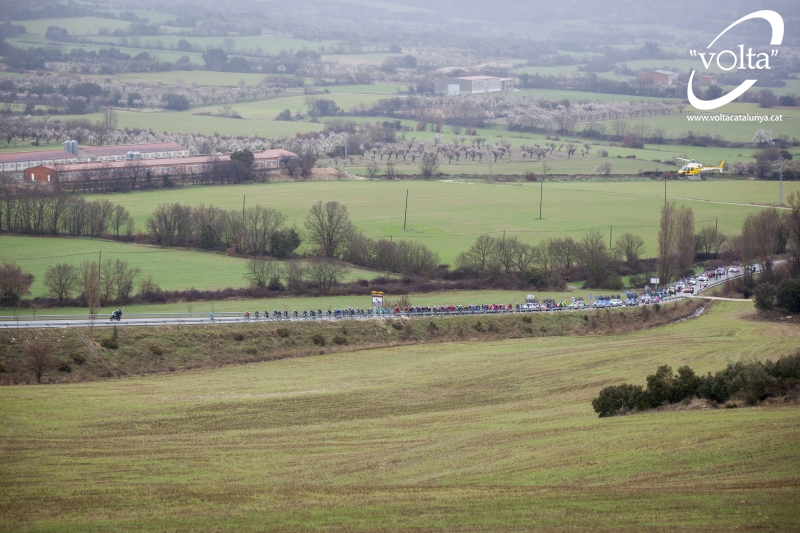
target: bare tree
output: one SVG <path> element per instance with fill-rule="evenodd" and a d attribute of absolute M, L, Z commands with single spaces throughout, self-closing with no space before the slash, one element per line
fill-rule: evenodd
<path fill-rule="evenodd" d="M 78 271 L 74 265 L 66 263 L 60 263 L 47 268 L 44 278 L 44 284 L 52 295 L 62 301 L 70 297 L 72 293 L 79 285 L 79 278 Z"/>
<path fill-rule="evenodd" d="M 642 251 L 644 247 L 644 240 L 638 235 L 630 233 L 625 233 L 616 240 L 616 248 L 625 258 L 626 263 L 632 265 L 639 260 Z"/>
<path fill-rule="evenodd" d="M 7 304 L 14 304 L 18 303 L 22 296 L 29 293 L 29 289 L 34 280 L 34 275 L 23 273 L 20 266 L 15 263 L 4 263 L 0 270 L 0 302 Z"/>
<path fill-rule="evenodd" d="M 581 241 L 580 250 L 580 257 L 581 261 L 588 273 L 588 278 L 585 287 L 602 287 L 606 279 L 606 269 L 609 265 L 610 261 L 610 257 L 606 249 L 605 243 L 605 239 L 602 233 L 596 230 L 589 230 Z"/>
<path fill-rule="evenodd" d="M 328 258 L 339 257 L 346 247 L 355 230 L 350 218 L 346 206 L 335 201 L 324 202 L 320 201 L 313 205 L 306 219 L 305 226 L 308 231 L 308 240 L 315 245 L 317 255 Z"/>
<path fill-rule="evenodd" d="M 659 277 L 662 284 L 666 284 L 686 272 L 693 263 L 695 248 L 694 225 L 694 217 L 692 209 L 684 206 L 678 208 L 674 201 L 663 205 L 661 217 L 659 235 Z"/>
<path fill-rule="evenodd" d="M 302 263 L 296 260 L 292 260 L 284 263 L 283 274 L 286 281 L 287 288 L 291 291 L 295 292 L 301 290 L 304 280 L 305 280 L 306 270 Z"/>
<path fill-rule="evenodd" d="M 612 164 L 608 162 L 606 162 L 599 165 L 594 169 L 594 173 L 601 174 L 606 175 L 604 176 L 609 176 L 613 169 Z"/>
<path fill-rule="evenodd" d="M 92 261 L 85 261 L 79 266 L 81 289 L 82 287 L 82 296 L 85 301 L 91 315 L 95 315 L 100 305 L 101 288 L 100 287 L 100 274 L 98 264 Z"/>
<path fill-rule="evenodd" d="M 419 167 L 421 176 L 424 179 L 430 179 L 439 171 L 439 160 L 438 155 L 434 152 L 426 152 L 420 159 Z"/>
<path fill-rule="evenodd" d="M 53 355 L 53 347 L 51 343 L 43 340 L 31 340 L 26 343 L 23 348 L 23 352 L 26 358 L 26 362 L 28 367 L 34 374 L 39 384 L 44 374 L 55 366 L 55 361 Z"/>
<path fill-rule="evenodd" d="M 280 280 L 280 273 L 281 271 L 280 264 L 272 260 L 257 258 L 253 258 L 248 267 L 247 279 L 253 287 L 268 287 L 272 281 L 276 279 Z"/>
<path fill-rule="evenodd" d="M 311 263 L 308 268 L 309 277 L 314 281 L 318 288 L 320 294 L 327 294 L 333 285 L 337 283 L 339 279 L 348 272 L 347 268 L 331 260 L 320 260 Z"/>

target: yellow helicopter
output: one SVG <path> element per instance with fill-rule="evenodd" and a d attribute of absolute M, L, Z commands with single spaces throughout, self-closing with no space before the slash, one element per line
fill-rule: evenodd
<path fill-rule="evenodd" d="M 675 158 L 686 163 L 678 170 L 678 175 L 698 175 L 707 172 L 712 172 L 717 171 L 721 174 L 723 171 L 725 160 L 723 159 L 718 166 L 705 166 L 693 159 Z"/>

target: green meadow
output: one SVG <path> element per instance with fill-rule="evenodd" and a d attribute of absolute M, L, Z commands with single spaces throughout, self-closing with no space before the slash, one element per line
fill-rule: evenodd
<path fill-rule="evenodd" d="M 444 263 L 451 263 L 460 252 L 469 248 L 478 235 L 487 233 L 497 237 L 515 235 L 525 242 L 536 243 L 546 238 L 570 236 L 579 240 L 588 229 L 600 229 L 608 236 L 612 225 L 615 237 L 629 231 L 641 235 L 646 241 L 646 255 L 655 256 L 660 211 L 664 198 L 664 180 L 571 182 L 552 180 L 544 183 L 543 218 L 539 220 L 540 183 L 525 182 L 488 184 L 484 181 L 358 181 L 280 182 L 237 186 L 193 187 L 169 191 L 147 191 L 100 196 L 122 204 L 130 211 L 139 229 L 158 203 L 175 202 L 192 205 L 211 204 L 228 209 L 240 207 L 244 196 L 248 205 L 262 204 L 286 213 L 291 224 L 301 227 L 311 205 L 317 201 L 336 200 L 346 205 L 357 228 L 369 237 L 418 240 L 437 252 Z M 748 204 L 778 204 L 778 183 L 764 182 L 708 180 L 704 181 L 668 181 L 667 186 L 668 198 L 693 208 L 696 227 L 717 223 L 720 230 L 731 235 L 739 233 L 746 214 L 760 211 L 763 207 Z M 789 182 L 784 185 L 784 195 L 800 190 L 800 183 Z M 409 194 L 406 232 L 403 228 L 406 190 Z"/>
<path fill-rule="evenodd" d="M 661 364 L 689 365 L 699 373 L 719 370 L 729 362 L 780 357 L 800 348 L 796 326 L 749 321 L 750 304 L 721 303 L 694 319 L 636 333 L 413 345 L 330 354 L 213 369 L 55 386 L 17 386 L 0 388 L 3 498 L 0 502 L 0 529 L 7 531 L 162 531 L 166 530 L 263 531 L 521 531 L 525 530 L 706 531 L 795 531 L 800 529 L 798 478 L 798 405 L 771 405 L 753 408 L 680 410 L 598 419 L 589 404 L 603 386 L 625 382 L 640 383 Z"/>
<path fill-rule="evenodd" d="M 69 263 L 77 265 L 84 261 L 108 261 L 123 260 L 141 271 L 140 276 L 152 276 L 154 282 L 164 290 L 182 290 L 192 288 L 208 290 L 247 286 L 247 259 L 228 256 L 223 254 L 180 249 L 135 245 L 99 239 L 13 236 L 3 235 L 0 239 L 0 257 L 2 261 L 15 262 L 26 272 L 32 273 L 35 277 L 34 283 L 31 287 L 31 296 L 46 296 L 48 292 L 44 282 L 44 276 L 48 267 L 58 263 Z M 372 279 L 380 273 L 351 268 L 343 280 L 352 280 L 361 278 Z"/>

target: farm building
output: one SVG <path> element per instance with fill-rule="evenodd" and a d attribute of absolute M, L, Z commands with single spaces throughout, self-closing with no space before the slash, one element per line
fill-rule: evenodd
<path fill-rule="evenodd" d="M 654 83 L 670 85 L 676 82 L 678 78 L 678 73 L 665 70 L 653 70 L 655 71 L 646 72 L 639 75 L 638 78 L 641 81 L 650 81 Z"/>
<path fill-rule="evenodd" d="M 179 176 L 211 172 L 216 163 L 231 161 L 228 153 L 227 154 L 209 155 L 165 158 L 161 159 L 131 159 L 115 161 L 94 161 L 65 165 L 58 167 L 59 177 L 62 181 L 110 176 L 118 173 L 143 174 L 149 171 L 151 175 L 162 176 Z M 254 152 L 253 168 L 257 170 L 267 170 L 279 168 L 281 158 L 296 157 L 294 153 L 281 149 L 271 149 Z"/>
<path fill-rule="evenodd" d="M 24 170 L 23 174 L 25 182 L 53 182 L 57 181 L 58 175 L 57 171 L 53 168 L 42 165 L 38 165 Z"/>
<path fill-rule="evenodd" d="M 511 79 L 491 76 L 467 76 L 461 77 L 439 79 L 435 81 L 435 93 L 440 94 L 456 95 L 465 94 L 473 94 L 489 92 L 497 92 L 505 89 L 510 88 Z"/>
<path fill-rule="evenodd" d="M 40 165 L 51 166 L 58 164 L 74 163 L 78 161 L 78 157 L 64 150 L 45 150 L 43 151 L 23 152 L 5 153 L 0 155 L 0 169 L 4 172 L 20 172 L 26 169 Z"/>
<path fill-rule="evenodd" d="M 127 159 L 159 159 L 181 157 L 188 157 L 190 153 L 188 149 L 176 143 L 168 142 L 166 143 L 131 144 L 100 146 L 85 146 L 78 149 L 78 156 L 82 159 L 101 162 L 116 161 L 124 161 Z"/>
<path fill-rule="evenodd" d="M 700 75 L 699 78 L 699 84 L 702 85 L 712 85 L 716 84 L 716 77 L 712 75 Z"/>

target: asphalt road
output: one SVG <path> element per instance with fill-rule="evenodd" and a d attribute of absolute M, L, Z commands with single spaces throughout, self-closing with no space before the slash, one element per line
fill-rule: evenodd
<path fill-rule="evenodd" d="M 268 323 L 319 320 L 364 320 L 386 318 L 425 317 L 471 315 L 490 315 L 553 312 L 581 312 L 590 311 L 595 308 L 590 306 L 583 309 L 572 310 L 566 309 L 543 311 L 514 310 L 504 311 L 483 311 L 404 313 L 385 315 L 328 316 L 275 318 L 262 316 L 257 319 L 253 316 L 248 319 L 244 318 L 244 313 L 218 313 L 213 320 L 209 316 L 170 314 L 150 314 L 126 315 L 119 321 L 112 321 L 105 315 L 97 317 L 93 320 L 88 317 L 72 318 L 68 315 L 51 315 L 8 317 L 0 317 L 0 329 L 28 329 L 104 327 L 115 326 L 156 326 L 179 325 L 183 326 L 198 325 L 246 323 Z M 711 280 L 706 288 L 699 290 L 697 284 L 695 295 L 684 293 L 662 300 L 663 303 L 688 297 L 698 297 L 702 293 L 729 280 L 742 276 L 743 274 L 729 274 L 726 268 L 726 275 Z"/>

